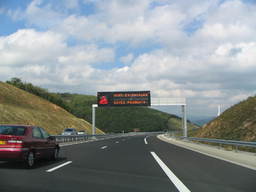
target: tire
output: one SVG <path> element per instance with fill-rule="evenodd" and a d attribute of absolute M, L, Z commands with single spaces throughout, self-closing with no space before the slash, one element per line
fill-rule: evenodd
<path fill-rule="evenodd" d="M 26 163 L 27 168 L 33 168 L 35 163 L 35 156 L 33 152 L 31 151 L 30 151 L 27 156 L 26 160 L 25 164 Z"/>
<path fill-rule="evenodd" d="M 56 147 L 54 150 L 54 152 L 51 159 L 54 160 L 58 160 L 59 156 L 59 148 Z"/>

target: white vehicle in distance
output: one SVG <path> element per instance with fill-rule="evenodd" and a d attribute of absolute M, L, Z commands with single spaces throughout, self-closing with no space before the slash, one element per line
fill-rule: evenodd
<path fill-rule="evenodd" d="M 73 135 L 77 135 L 77 133 L 76 129 L 72 128 L 67 128 L 63 131 L 62 135 L 68 136 Z"/>
<path fill-rule="evenodd" d="M 81 130 L 76 133 L 79 135 L 85 135 L 87 133 L 83 130 Z"/>

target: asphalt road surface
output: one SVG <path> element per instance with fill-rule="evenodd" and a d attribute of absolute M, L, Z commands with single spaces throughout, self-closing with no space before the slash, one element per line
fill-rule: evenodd
<path fill-rule="evenodd" d="M 162 192 L 179 191 L 208 192 L 212 191 L 217 192 L 228 191 L 232 192 L 245 191 L 256 192 L 256 171 L 252 170 L 217 159 L 213 158 L 182 148 L 169 144 L 159 140 L 153 135 L 144 136 L 137 136 L 118 138 L 62 147 L 61 150 L 61 158 L 57 161 L 42 161 L 38 162 L 34 169 L 26 169 L 19 163 L 10 163 L 0 162 L 0 192 L 7 192 L 81 192 L 89 191 L 104 192 Z"/>

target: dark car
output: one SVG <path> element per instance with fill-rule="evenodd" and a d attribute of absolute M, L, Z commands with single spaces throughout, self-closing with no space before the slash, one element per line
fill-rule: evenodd
<path fill-rule="evenodd" d="M 34 126 L 22 125 L 0 125 L 0 161 L 6 161 L 19 160 L 24 162 L 29 167 L 33 167 L 35 160 L 45 158 L 56 160 L 59 154 L 59 146 L 56 142 L 54 137 L 51 136 L 42 128 Z"/>

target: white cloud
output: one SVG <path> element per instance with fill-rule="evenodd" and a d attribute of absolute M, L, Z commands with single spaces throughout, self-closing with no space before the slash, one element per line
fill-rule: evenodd
<path fill-rule="evenodd" d="M 255 11 L 256 5 L 250 4 L 245 4 L 238 0 L 228 1 L 224 2 L 221 6 L 209 15 L 207 19 L 203 28 L 199 31 L 199 35 L 203 37 L 206 41 L 206 38 L 219 42 L 228 41 L 232 42 L 249 41 L 256 40 L 255 33 L 256 22 L 255 21 L 256 14 Z"/>
<path fill-rule="evenodd" d="M 13 10 L 9 9 L 8 11 L 8 15 L 12 17 L 15 20 L 25 20 L 27 24 L 31 27 L 33 26 L 39 27 L 44 29 L 48 29 L 49 27 L 53 27 L 57 25 L 62 22 L 62 21 L 65 16 L 66 15 L 60 12 L 56 11 L 55 11 L 50 3 L 46 5 L 42 6 L 43 2 L 43 0 L 32 0 L 25 10 L 19 9 Z"/>
<path fill-rule="evenodd" d="M 47 84 L 61 84 L 65 83 L 70 84 L 77 84 L 91 78 L 90 76 L 96 71 L 93 66 L 99 62 L 103 63 L 113 61 L 114 57 L 114 51 L 109 48 L 99 48 L 95 45 L 91 44 L 92 45 L 69 47 L 66 45 L 65 40 L 62 36 L 52 32 L 40 32 L 30 29 L 19 30 L 15 33 L 5 37 L 0 37 L 0 56 L 3 60 L 0 64 L 0 75 L 6 79 L 6 71 L 13 71 L 9 74 L 9 78 L 16 76 L 21 77 L 28 81 L 35 82 L 35 78 L 42 79 L 42 82 L 47 82 Z M 43 80 L 43 79 L 47 79 L 47 81 Z"/>
<path fill-rule="evenodd" d="M 222 92 L 219 90 L 210 90 L 206 91 L 203 91 L 202 94 L 203 97 L 207 97 L 212 98 L 219 97 L 223 96 Z"/>
<path fill-rule="evenodd" d="M 206 24 L 204 28 L 201 31 L 201 35 L 209 38 L 213 38 L 217 40 L 234 39 L 241 39 L 241 37 L 252 37 L 254 30 L 250 29 L 250 27 L 242 24 L 226 24 L 228 25 L 221 23 L 216 23 L 214 24 Z"/>
<path fill-rule="evenodd" d="M 69 63 L 84 64 L 82 63 L 88 64 L 88 63 L 92 64 L 100 62 L 110 62 L 114 61 L 114 51 L 111 49 L 107 48 L 103 48 L 99 50 L 97 46 L 95 45 L 89 45 L 85 46 L 77 46 L 69 49 L 69 51 L 64 55 L 60 55 L 62 56 L 58 57 L 58 62 L 62 63 L 66 63 L 71 64 Z"/>
<path fill-rule="evenodd" d="M 49 32 L 37 32 L 32 29 L 28 29 L 24 30 L 20 30 L 15 33 L 5 37 L 0 37 L 0 56 L 2 59 L 1 65 L 22 65 L 31 63 L 35 63 L 43 60 L 47 62 L 60 53 L 60 50 L 64 49 L 66 46 L 61 35 L 55 33 Z"/>
<path fill-rule="evenodd" d="M 145 41 L 150 40 L 154 43 L 172 42 L 177 38 L 181 38 L 185 35 L 180 29 L 181 27 L 179 23 L 185 18 L 185 15 L 181 12 L 174 6 L 166 4 L 167 5 L 150 8 L 150 1 L 136 1 L 136 3 L 131 3 L 135 1 L 117 1 L 114 0 L 110 1 L 99 1 L 97 5 L 99 13 L 87 16 L 82 16 L 73 14 L 65 18 L 63 22 L 53 28 L 59 32 L 71 35 L 79 39 L 89 41 L 104 41 L 109 43 L 124 42 L 137 47 L 141 43 L 145 43 Z"/>
<path fill-rule="evenodd" d="M 248 94 L 244 93 L 241 93 L 237 95 L 231 97 L 230 99 L 232 103 L 237 103 L 237 102 L 247 99 L 250 95 L 251 97 L 251 95 L 247 93 Z"/>
<path fill-rule="evenodd" d="M 255 54 L 256 50 L 256 42 L 249 42 L 247 43 L 243 43 L 233 44 L 229 43 L 221 45 L 216 49 L 214 54 L 210 57 L 210 62 L 214 65 L 216 65 L 220 67 L 222 66 L 227 67 L 223 70 L 225 71 L 226 70 L 232 72 L 239 72 L 243 71 L 244 72 L 248 71 L 255 70 L 256 66 L 256 58 Z"/>
<path fill-rule="evenodd" d="M 51 3 L 45 4 L 36 0 L 31 3 L 24 12 L 20 10 L 11 12 L 14 18 L 20 17 L 25 20 L 27 25 L 33 27 L 43 28 L 45 32 L 39 32 L 35 29 L 28 29 L 20 30 L 11 35 L 0 38 L 0 57 L 2 61 L 0 65 L 0 75 L 5 79 L 8 72 L 10 77 L 17 75 L 24 76 L 29 80 L 50 86 L 52 84 L 63 89 L 83 92 L 87 90 L 94 92 L 98 90 L 126 90 L 147 89 L 152 90 L 153 95 L 165 97 L 189 97 L 193 103 L 211 103 L 214 107 L 221 102 L 228 105 L 254 93 L 256 68 L 256 13 L 254 4 L 247 4 L 242 1 L 236 0 L 225 1 L 221 3 L 217 0 L 183 0 L 177 1 L 155 0 L 84 0 L 95 5 L 95 12 L 88 15 L 83 15 L 70 11 L 78 8 L 78 0 L 66 1 L 65 6 L 71 13 L 54 9 Z M 184 26 L 191 24 L 198 19 L 202 22 L 200 27 L 188 35 L 190 29 L 184 30 Z M 123 52 L 122 57 L 114 52 L 122 44 L 128 49 Z M 114 63 L 119 61 L 127 65 L 119 68 Z M 68 39 L 75 39 L 75 45 L 69 46 Z M 107 63 L 112 63 L 112 68 L 105 70 Z"/>
<path fill-rule="evenodd" d="M 133 60 L 134 56 L 132 53 L 129 53 L 129 54 L 120 58 L 120 60 L 121 62 L 127 64 L 125 63 L 129 63 Z"/>
<path fill-rule="evenodd" d="M 126 67 L 119 68 L 115 71 L 118 73 L 121 73 L 129 71 L 129 67 L 128 66 L 124 66 Z"/>
<path fill-rule="evenodd" d="M 41 75 L 42 73 L 46 73 L 48 72 L 48 68 L 46 66 L 36 65 L 27 65 L 29 66 L 24 66 L 24 68 L 22 69 L 24 73 L 28 73 L 37 75 Z"/>

